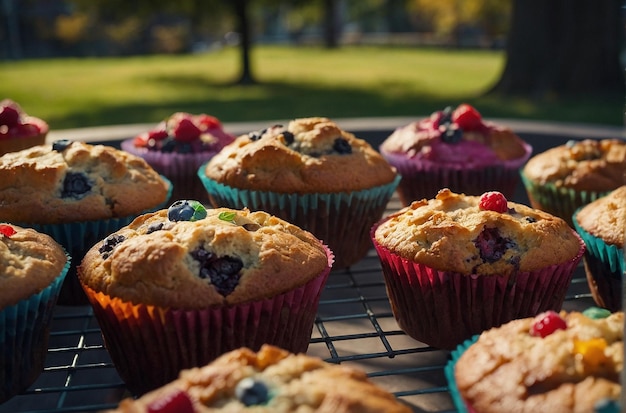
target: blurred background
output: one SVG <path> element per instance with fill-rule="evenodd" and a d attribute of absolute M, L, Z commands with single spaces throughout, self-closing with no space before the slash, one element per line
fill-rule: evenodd
<path fill-rule="evenodd" d="M 528 119 L 590 124 L 624 125 L 625 1 L 621 0 L 387 0 L 0 0 L 0 96 L 16 100 L 28 113 L 45 119 L 53 129 L 104 125 L 157 122 L 175 111 L 211 114 L 227 122 L 279 119 L 307 116 L 327 116 L 333 118 L 423 116 L 444 107 L 465 102 L 473 104 L 486 117 Z"/>

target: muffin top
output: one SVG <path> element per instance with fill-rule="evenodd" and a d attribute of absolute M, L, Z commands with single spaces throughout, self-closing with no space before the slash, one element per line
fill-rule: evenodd
<path fill-rule="evenodd" d="M 395 254 L 412 261 L 442 271 L 451 271 L 463 274 L 510 274 L 519 271 L 531 271 L 566 262 L 576 257 L 583 247 L 582 241 L 565 221 L 548 213 L 506 200 L 499 192 L 490 192 L 477 197 L 454 193 L 446 188 L 439 191 L 434 199 L 417 201 L 384 219 L 375 231 L 375 241 Z"/>
<path fill-rule="evenodd" d="M 29 228 L 23 228 L 12 224 L 0 223 L 0 310 L 16 304 L 21 300 L 40 292 L 51 284 L 54 279 L 60 275 L 68 259 L 62 247 L 49 236 Z"/>
<path fill-rule="evenodd" d="M 222 124 L 216 117 L 205 114 L 192 114 L 184 112 L 176 112 L 150 130 L 142 133 L 132 139 L 132 143 L 135 148 L 158 152 L 184 154 L 192 153 L 217 152 L 224 146 L 233 141 L 235 137 L 225 131 Z"/>
<path fill-rule="evenodd" d="M 282 193 L 326 193 L 347 192 L 369 188 L 390 183 L 396 178 L 396 171 L 366 142 L 343 130 L 334 122 L 326 118 L 316 117 L 291 120 L 287 127 L 276 125 L 263 130 L 240 136 L 209 161 L 204 172 L 208 177 L 220 183 L 240 189 L 270 191 Z"/>
<path fill-rule="evenodd" d="M 623 246 L 626 241 L 626 184 L 616 189 L 610 193 L 586 205 L 576 214 L 575 218 L 580 227 L 592 235 L 601 239 L 606 243 L 610 245 Z"/>
<path fill-rule="evenodd" d="M 355 412 L 364 413 L 410 413 L 411 409 L 397 400 L 392 394 L 379 387 L 369 380 L 365 372 L 346 366 L 327 363 L 320 359 L 302 354 L 292 354 L 273 346 L 263 345 L 257 354 L 246 348 L 232 351 L 223 355 L 204 367 L 183 370 L 178 379 L 135 400 L 125 398 L 114 412 L 137 413 L 153 411 L 156 406 L 170 408 L 180 413 L 209 412 L 241 412 L 245 411 L 286 413 L 291 412 L 310 413 L 314 412 L 343 413 Z"/>
<path fill-rule="evenodd" d="M 266 213 L 222 208 L 205 210 L 198 201 L 176 201 L 170 208 L 143 215 L 97 244 L 88 251 L 78 270 L 79 278 L 92 289 L 128 302 L 182 309 L 192 309 L 240 303 L 268 298 L 301 286 L 324 272 L 330 266 L 327 252 L 321 241 L 308 232 Z"/>
<path fill-rule="evenodd" d="M 515 320 L 500 327 L 483 332 L 475 343 L 462 354 L 455 367 L 455 379 L 461 394 L 476 411 L 485 412 L 524 411 L 593 412 L 595 403 L 604 399 L 620 400 L 620 373 L 623 367 L 623 332 L 624 318 L 623 311 L 611 314 L 606 310 L 590 312 L 547 312 L 534 317 Z"/>
<path fill-rule="evenodd" d="M 485 121 L 477 110 L 468 104 L 461 104 L 455 110 L 449 107 L 441 111 L 436 111 L 428 118 L 419 120 L 397 129 L 381 144 L 381 152 L 389 154 L 401 154 L 417 160 L 466 165 L 490 165 L 504 161 L 522 159 L 530 155 L 531 147 L 515 134 L 511 129 L 492 122 Z"/>
<path fill-rule="evenodd" d="M 626 179 L 624 172 L 626 168 L 626 141 L 615 139 L 603 139 L 599 140 L 588 139 L 579 141 L 570 141 L 566 144 L 552 148 L 533 157 L 528 161 L 523 170 L 524 175 L 533 182 L 539 184 L 551 183 L 557 186 L 582 191 L 608 192 L 624 184 Z"/>
<path fill-rule="evenodd" d="M 104 219 L 129 216 L 156 207 L 165 202 L 168 194 L 169 184 L 142 159 L 112 147 L 67 141 L 58 141 L 52 144 L 40 145 L 21 151 L 5 154 L 0 159 L 0 220 L 28 223 L 49 224 Z"/>

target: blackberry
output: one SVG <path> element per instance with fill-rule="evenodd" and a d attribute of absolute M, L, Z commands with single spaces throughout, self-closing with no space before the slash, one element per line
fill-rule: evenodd
<path fill-rule="evenodd" d="M 63 188 L 61 194 L 61 198 L 77 198 L 79 199 L 87 193 L 91 191 L 92 186 L 87 176 L 82 173 L 78 172 L 68 172 L 65 177 L 63 183 Z"/>

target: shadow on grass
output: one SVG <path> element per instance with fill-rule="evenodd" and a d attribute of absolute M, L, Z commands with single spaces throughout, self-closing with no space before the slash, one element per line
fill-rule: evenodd
<path fill-rule="evenodd" d="M 476 96 L 458 96 L 448 99 L 420 92 L 400 82 L 384 79 L 385 86 L 370 90 L 348 87 L 327 86 L 307 83 L 273 82 L 262 81 L 251 85 L 243 85 L 216 82 L 201 76 L 155 76 L 149 80 L 160 86 L 188 89 L 190 94 L 184 99 L 149 102 L 121 106 L 93 105 L 66 116 L 48 119 L 49 124 L 55 129 L 118 124 L 145 123 L 156 123 L 177 111 L 212 114 L 225 122 L 271 120 L 315 116 L 326 116 L 331 118 L 378 117 L 398 116 L 419 117 L 427 115 L 448 105 L 454 106 L 462 102 L 473 103 L 486 118 L 527 118 L 568 122 L 622 125 L 622 103 L 619 97 L 588 98 L 584 99 L 570 98 L 545 102 L 534 102 L 521 98 L 500 97 L 492 95 Z"/>

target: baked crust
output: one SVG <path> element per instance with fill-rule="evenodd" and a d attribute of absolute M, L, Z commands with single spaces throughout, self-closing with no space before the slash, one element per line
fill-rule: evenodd
<path fill-rule="evenodd" d="M 81 142 L 73 142 L 63 150 L 54 150 L 52 144 L 40 145 L 21 151 L 6 154 L 0 158 L 0 220 L 14 222 L 47 224 L 106 219 L 114 217 L 126 217 L 156 207 L 166 201 L 168 185 L 143 159 L 112 147 L 101 145 L 92 145 Z M 78 176 L 83 182 L 87 182 L 90 188 L 87 192 L 75 195 L 67 192 L 66 182 L 68 175 Z"/>
<path fill-rule="evenodd" d="M 348 192 L 375 187 L 393 182 L 397 172 L 364 140 L 357 138 L 352 134 L 343 130 L 334 122 L 329 119 L 320 117 L 293 119 L 286 128 L 279 124 L 261 131 L 240 136 L 232 143 L 226 146 L 210 160 L 205 170 L 207 177 L 226 185 L 240 189 L 268 191 L 283 193 L 327 193 Z M 350 149 L 350 153 L 337 151 L 335 144 L 338 139 L 343 139 Z"/>
<path fill-rule="evenodd" d="M 78 269 L 80 280 L 94 290 L 132 303 L 179 309 L 195 309 L 241 303 L 268 298 L 303 285 L 322 273 L 328 266 L 328 258 L 323 244 L 311 234 L 285 221 L 260 211 L 236 210 L 221 208 L 207 210 L 207 217 L 196 221 L 168 221 L 166 209 L 140 216 L 131 223 L 95 245 L 87 253 Z M 242 262 L 241 276 L 232 291 L 224 295 L 210 279 L 201 277 L 201 264 L 193 255 L 199 248 L 211 253 L 217 258 L 230 257 Z M 220 218 L 221 213 L 234 214 L 233 219 L 226 221 Z"/>
<path fill-rule="evenodd" d="M 0 292 L 0 311 L 8 306 L 15 305 L 21 300 L 41 291 L 50 285 L 55 278 L 59 276 L 67 261 L 67 257 L 63 248 L 49 236 L 29 228 L 24 228 L 10 224 L 2 224 L 9 225 L 16 232 L 10 236 L 0 234 Z"/>
<path fill-rule="evenodd" d="M 577 256 L 582 246 L 580 239 L 563 219 L 518 203 L 508 201 L 508 211 L 504 213 L 479 209 L 480 197 L 454 193 L 447 189 L 442 189 L 434 199 L 417 201 L 393 214 L 376 229 L 375 236 L 376 242 L 399 256 L 441 271 L 450 271 L 466 274 L 509 274 L 519 271 L 531 271 L 566 262 Z M 502 249 L 494 248 L 493 254 L 489 255 L 479 247 L 486 230 L 492 239 L 485 240 L 501 245 Z"/>
<path fill-rule="evenodd" d="M 536 155 L 529 160 L 523 170 L 524 175 L 533 182 L 540 185 L 550 183 L 555 185 L 580 191 L 590 191 L 603 192 L 610 191 L 624 184 L 626 178 L 625 174 L 626 168 L 626 141 L 615 139 L 604 139 L 598 140 L 587 139 L 580 141 L 571 141 L 567 144 L 558 146 Z"/>
<path fill-rule="evenodd" d="M 181 390 L 187 393 L 193 404 L 195 412 L 243 412 L 252 409 L 257 412 L 274 412 L 281 413 L 294 412 L 343 413 L 409 413 L 411 409 L 397 400 L 392 394 L 372 383 L 362 371 L 342 365 L 333 365 L 320 359 L 301 354 L 295 355 L 273 346 L 265 345 L 257 353 L 245 348 L 239 349 L 225 354 L 206 366 L 182 371 L 178 379 L 136 400 L 124 399 L 117 409 L 110 412 L 138 413 L 147 412 L 151 403 L 170 397 Z M 268 403 L 247 407 L 235 397 L 235 388 L 241 380 L 250 377 L 263 383 L 268 387 L 271 396 Z"/>
<path fill-rule="evenodd" d="M 607 195 L 592 202 L 581 208 L 575 218 L 582 229 L 594 236 L 603 240 L 606 244 L 620 247 L 624 246 L 626 239 L 626 184 L 616 189 Z"/>
<path fill-rule="evenodd" d="M 623 364 L 623 313 L 619 312 L 602 319 L 592 319 L 578 312 L 567 313 L 562 310 L 561 315 L 565 320 L 568 327 L 564 330 L 558 330 L 544 338 L 531 335 L 529 331 L 534 322 L 534 318 L 519 319 L 482 333 L 478 340 L 465 351 L 457 361 L 455 369 L 455 380 L 461 394 L 476 411 L 484 413 L 497 412 L 593 412 L 595 403 L 604 398 L 619 400 L 621 387 L 619 380 Z M 602 339 L 607 343 L 601 355 L 584 354 L 585 346 L 594 339 Z"/>

